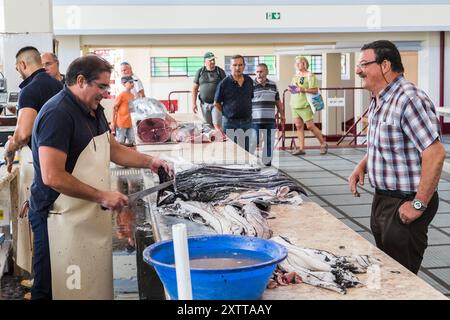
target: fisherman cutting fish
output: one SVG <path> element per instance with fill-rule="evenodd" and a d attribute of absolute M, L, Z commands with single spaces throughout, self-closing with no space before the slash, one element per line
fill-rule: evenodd
<path fill-rule="evenodd" d="M 147 168 L 155 172 L 160 168 L 173 176 L 173 170 L 170 164 L 155 157 L 136 152 L 132 149 L 122 146 L 110 135 L 109 126 L 100 102 L 108 95 L 112 66 L 106 61 L 94 55 L 87 55 L 73 61 L 68 68 L 66 75 L 66 85 L 63 90 L 46 103 L 38 115 L 33 131 L 33 161 L 35 172 L 35 178 L 31 188 L 30 211 L 29 215 L 35 236 L 34 266 L 39 265 L 35 270 L 35 278 L 32 294 L 32 299 L 113 299 L 112 248 L 112 219 L 110 209 L 119 209 L 128 204 L 128 197 L 118 192 L 110 191 L 110 161 L 125 167 Z"/>

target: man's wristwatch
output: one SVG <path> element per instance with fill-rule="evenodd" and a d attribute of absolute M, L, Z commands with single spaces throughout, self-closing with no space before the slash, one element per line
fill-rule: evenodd
<path fill-rule="evenodd" d="M 416 199 L 415 198 L 412 202 L 412 204 L 413 208 L 419 211 L 423 211 L 422 212 L 426 210 L 427 208 L 420 200 Z"/>

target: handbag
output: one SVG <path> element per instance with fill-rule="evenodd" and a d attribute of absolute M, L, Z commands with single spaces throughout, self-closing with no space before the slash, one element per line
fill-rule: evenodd
<path fill-rule="evenodd" d="M 318 111 L 320 111 L 324 109 L 324 102 L 322 96 L 320 92 L 318 92 L 315 94 L 306 93 L 307 100 L 310 105 L 313 112 L 314 113 Z"/>

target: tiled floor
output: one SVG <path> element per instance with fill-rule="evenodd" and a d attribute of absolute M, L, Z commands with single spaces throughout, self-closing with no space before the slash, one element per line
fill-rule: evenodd
<path fill-rule="evenodd" d="M 307 150 L 307 154 L 302 156 L 293 156 L 287 151 L 276 151 L 273 164 L 298 181 L 306 190 L 311 200 L 317 203 L 373 244 L 374 240 L 370 228 L 370 212 L 374 190 L 370 185 L 366 176 L 365 185 L 360 189 L 361 197 L 357 198 L 351 196 L 347 182 L 347 178 L 351 173 L 355 166 L 365 153 L 365 149 L 344 148 L 334 149 L 330 148 L 327 155 L 321 156 L 318 150 Z M 425 254 L 421 269 L 418 275 L 448 297 L 450 297 L 450 173 L 444 172 L 439 183 L 439 191 L 440 201 L 438 213 L 432 222 L 429 231 L 429 244 Z M 450 137 L 446 138 L 446 149 L 450 153 Z"/>

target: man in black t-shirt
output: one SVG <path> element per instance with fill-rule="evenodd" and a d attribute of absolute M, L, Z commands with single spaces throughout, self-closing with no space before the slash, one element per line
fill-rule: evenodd
<path fill-rule="evenodd" d="M 21 90 L 19 94 L 17 107 L 18 118 L 16 128 L 14 134 L 10 137 L 5 147 L 5 159 L 7 163 L 8 172 L 11 172 L 16 151 L 27 145 L 31 148 L 31 136 L 34 122 L 37 115 L 43 105 L 52 97 L 62 89 L 63 85 L 46 73 L 42 65 L 41 57 L 39 52 L 36 48 L 28 46 L 20 49 L 16 55 L 16 69 L 19 73 L 24 81 L 18 86 Z"/>
<path fill-rule="evenodd" d="M 217 130 L 221 132 L 222 130 L 222 114 L 218 109 L 214 107 L 214 97 L 217 86 L 221 80 L 226 77 L 224 70 L 215 65 L 215 57 L 213 53 L 207 52 L 204 56 L 204 66 L 198 70 L 195 76 L 192 92 L 192 100 L 193 112 L 197 114 L 197 95 L 201 103 L 201 109 L 205 122 L 212 126 Z"/>

